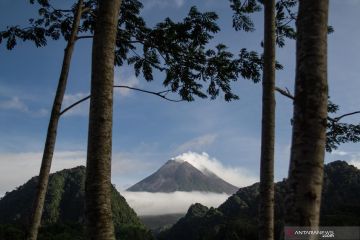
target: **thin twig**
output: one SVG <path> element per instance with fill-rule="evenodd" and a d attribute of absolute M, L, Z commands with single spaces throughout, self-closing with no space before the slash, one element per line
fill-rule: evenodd
<path fill-rule="evenodd" d="M 336 117 L 333 119 L 337 122 L 344 117 L 353 115 L 358 114 L 360 114 L 360 111 L 354 111 L 356 112 L 352 112 L 350 113 L 344 114 L 338 117 Z"/>
<path fill-rule="evenodd" d="M 180 99 L 176 100 L 168 98 L 164 95 L 163 94 L 163 93 L 167 93 L 172 90 L 160 91 L 162 92 L 155 92 L 146 90 L 133 87 L 126 86 L 122 85 L 114 85 L 114 88 L 124 88 L 138 91 L 150 94 L 155 95 L 169 101 L 174 102 L 180 102 L 185 100 Z"/>
<path fill-rule="evenodd" d="M 342 118 L 353 115 L 358 114 L 360 114 L 360 111 L 355 111 L 353 112 L 344 114 L 333 118 L 328 116 L 327 119 L 333 123 L 335 123 L 339 122 Z M 285 96 L 293 100 L 295 99 L 293 95 L 292 95 L 288 89 L 285 90 L 278 87 L 275 87 L 275 90 L 284 96 Z"/>
<path fill-rule="evenodd" d="M 78 101 L 74 103 L 60 112 L 60 116 L 77 105 L 85 101 L 90 98 L 90 95 L 86 97 L 81 99 Z"/>
<path fill-rule="evenodd" d="M 275 87 L 275 90 L 281 94 L 293 100 L 294 100 L 294 97 L 287 88 L 287 90 L 282 89 L 278 87 Z"/>
<path fill-rule="evenodd" d="M 177 100 L 166 97 L 166 94 L 172 90 L 168 90 L 157 92 L 150 91 L 133 87 L 122 85 L 115 85 L 112 87 L 117 88 L 124 88 L 141 92 L 150 94 L 155 95 L 164 99 L 168 101 L 175 102 L 181 102 L 185 100 L 179 99 Z M 60 116 L 61 115 L 68 111 L 79 104 L 91 98 L 91 95 L 89 95 L 85 97 L 72 104 L 60 112 Z M 165 92 L 165 96 L 164 94 Z"/>
<path fill-rule="evenodd" d="M 130 49 L 136 56 L 142 59 L 150 64 L 157 69 L 162 72 L 168 69 L 165 68 L 160 66 L 149 60 L 145 57 L 141 57 L 135 50 L 131 49 Z"/>
<path fill-rule="evenodd" d="M 281 2 L 287 11 L 289 15 L 292 19 L 296 21 L 297 19 L 295 16 L 295 14 L 291 12 L 291 11 L 288 7 L 284 2 L 285 1 L 281 0 Z"/>
<path fill-rule="evenodd" d="M 89 39 L 93 38 L 93 35 L 86 35 L 82 36 L 78 36 L 76 39 L 76 40 L 83 39 Z"/>

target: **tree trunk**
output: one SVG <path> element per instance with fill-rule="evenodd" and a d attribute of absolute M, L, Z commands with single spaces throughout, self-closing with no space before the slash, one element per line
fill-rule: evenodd
<path fill-rule="evenodd" d="M 55 97 L 53 104 L 49 123 L 47 133 L 39 176 L 37 189 L 33 205 L 32 213 L 29 225 L 27 240 L 37 240 L 38 229 L 40 225 L 47 188 L 50 170 L 56 141 L 58 121 L 59 121 L 62 103 L 65 92 L 72 55 L 81 18 L 81 7 L 84 0 L 79 0 L 77 9 L 72 26 L 71 34 L 64 52 L 64 56 L 60 75 Z"/>
<path fill-rule="evenodd" d="M 327 37 L 328 15 L 328 0 L 301 0 L 299 4 L 299 12 L 297 22 L 297 33 L 296 74 L 293 125 L 293 131 L 291 152 L 288 184 L 289 190 L 286 209 L 286 225 L 291 226 L 308 226 L 314 229 L 318 228 L 322 187 L 323 181 L 323 167 L 326 137 L 327 105 L 328 96 L 327 73 Z"/>
<path fill-rule="evenodd" d="M 92 240 L 115 240 L 114 229 L 112 218 L 111 203 L 111 164 L 112 142 L 112 117 L 113 95 L 115 44 L 119 11 L 121 0 L 100 0 L 97 15 L 97 20 L 94 35 L 92 54 L 91 98 L 90 103 L 90 113 L 88 139 L 87 163 L 85 193 L 86 219 L 86 227 L 87 239 Z"/>
<path fill-rule="evenodd" d="M 259 240 L 273 240 L 274 236 L 274 149 L 275 127 L 275 44 L 275 0 L 264 0 L 264 60 L 263 81 L 262 114 L 262 127 L 260 171 L 260 195 L 259 218 Z"/>

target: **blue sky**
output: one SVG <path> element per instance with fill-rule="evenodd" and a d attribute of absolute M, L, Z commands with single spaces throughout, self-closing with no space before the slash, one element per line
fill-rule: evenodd
<path fill-rule="evenodd" d="M 256 84 L 241 79 L 233 86 L 241 100 L 228 103 L 220 98 L 214 101 L 198 99 L 191 103 L 172 103 L 151 95 L 129 91 L 115 90 L 113 142 L 113 182 L 121 189 L 135 183 L 155 170 L 169 159 L 190 151 L 193 157 L 205 156 L 205 163 L 217 163 L 225 170 L 221 173 L 231 175 L 229 171 L 233 170 L 244 176 L 241 181 L 245 184 L 256 179 L 258 175 L 260 151 L 261 97 L 261 84 Z M 0 49 L 0 196 L 21 184 L 30 177 L 38 173 L 49 116 L 60 69 L 65 42 L 61 41 L 51 42 L 44 48 L 36 48 L 30 43 L 19 43 L 13 51 L 7 51 L 2 43 Z M 336 31 L 329 36 L 329 76 L 330 94 L 333 101 L 341 106 L 340 114 L 360 110 L 360 101 L 358 97 L 360 72 L 360 29 L 357 25 L 360 21 L 360 0 L 331 0 L 329 21 Z M 223 42 L 235 53 L 244 47 L 259 51 L 262 38 L 262 14 L 256 15 L 254 20 L 258 30 L 252 33 L 236 32 L 232 29 L 231 12 L 228 1 L 210 0 L 187 1 L 183 0 L 145 0 L 142 14 L 149 26 L 169 16 L 175 20 L 183 19 L 192 5 L 197 5 L 200 10 L 216 11 L 220 17 L 218 23 L 222 30 L 211 44 Z M 59 127 L 55 157 L 52 171 L 85 163 L 88 122 L 88 106 L 86 102 L 62 118 Z M 89 93 L 91 40 L 84 40 L 77 43 L 72 63 L 64 105 L 66 106 Z M 277 95 L 276 130 L 276 179 L 281 179 L 287 176 L 291 132 L 290 119 L 292 115 L 292 103 L 282 96 Z M 26 24 L 26 19 L 33 16 L 35 7 L 29 5 L 24 1 L 0 0 L 0 30 L 11 24 Z M 293 91 L 295 68 L 295 43 L 289 40 L 286 47 L 277 51 L 278 60 L 285 66 L 284 70 L 277 72 L 277 85 Z M 141 77 L 136 78 L 131 68 L 116 68 L 115 79 L 117 83 L 153 90 L 161 90 L 162 74 L 157 74 L 153 83 L 147 83 Z M 344 144 L 335 152 L 326 156 L 326 163 L 340 158 L 359 165 L 360 159 L 359 144 Z M 360 115 L 345 119 L 350 122 L 359 123 Z"/>

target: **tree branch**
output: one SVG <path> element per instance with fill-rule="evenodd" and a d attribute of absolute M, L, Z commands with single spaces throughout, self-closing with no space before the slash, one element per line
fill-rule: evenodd
<path fill-rule="evenodd" d="M 137 91 L 154 95 L 162 98 L 169 101 L 174 102 L 180 102 L 185 100 L 179 99 L 178 100 L 167 98 L 165 94 L 172 90 L 168 90 L 157 92 L 150 91 L 142 89 L 132 87 L 121 85 L 115 85 L 112 87 L 117 88 L 124 88 L 133 90 Z"/>
<path fill-rule="evenodd" d="M 360 114 L 360 111 L 356 111 L 354 112 L 349 113 L 345 114 L 344 114 L 338 117 L 336 117 L 333 119 L 336 123 L 337 122 L 344 117 L 353 115 L 358 114 Z"/>
<path fill-rule="evenodd" d="M 115 85 L 112 87 L 117 88 L 124 88 L 141 92 L 146 93 L 160 97 L 168 101 L 175 102 L 181 102 L 185 100 L 179 99 L 177 100 L 166 97 L 166 94 L 172 90 L 167 90 L 156 92 L 146 90 L 128 86 L 122 85 Z M 79 104 L 91 98 L 91 95 L 90 95 L 83 98 L 72 104 L 60 112 L 60 116 L 64 114 L 66 112 L 73 108 Z"/>
<path fill-rule="evenodd" d="M 339 122 L 342 118 L 353 115 L 358 114 L 360 114 L 360 111 L 355 111 L 353 112 L 344 114 L 333 118 L 328 116 L 327 119 L 333 123 L 335 123 Z M 280 94 L 289 98 L 293 100 L 294 100 L 294 96 L 292 95 L 288 89 L 285 90 L 278 87 L 275 87 L 275 90 L 280 93 Z"/>
<path fill-rule="evenodd" d="M 275 87 L 275 90 L 284 96 L 285 96 L 293 100 L 294 100 L 294 96 L 292 95 L 288 89 L 285 90 L 278 87 Z"/>
<path fill-rule="evenodd" d="M 90 95 L 86 97 L 81 99 L 78 101 L 72 104 L 60 112 L 60 116 L 77 105 L 87 100 L 88 98 L 89 100 L 91 96 Z"/>
<path fill-rule="evenodd" d="M 82 36 L 78 36 L 76 39 L 76 40 L 83 39 L 88 39 L 93 38 L 93 35 L 86 35 Z"/>

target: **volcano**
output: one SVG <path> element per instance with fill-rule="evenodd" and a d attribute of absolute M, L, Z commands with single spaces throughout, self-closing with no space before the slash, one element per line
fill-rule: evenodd
<path fill-rule="evenodd" d="M 222 179 L 212 172 L 208 170 L 204 171 L 199 170 L 189 163 L 185 161 L 173 160 L 169 160 L 153 174 L 149 176 L 127 189 L 127 191 L 131 191 L 138 192 L 136 191 L 155 192 L 164 192 L 166 193 L 178 191 L 185 191 L 187 192 L 194 191 L 234 194 L 239 188 Z"/>

